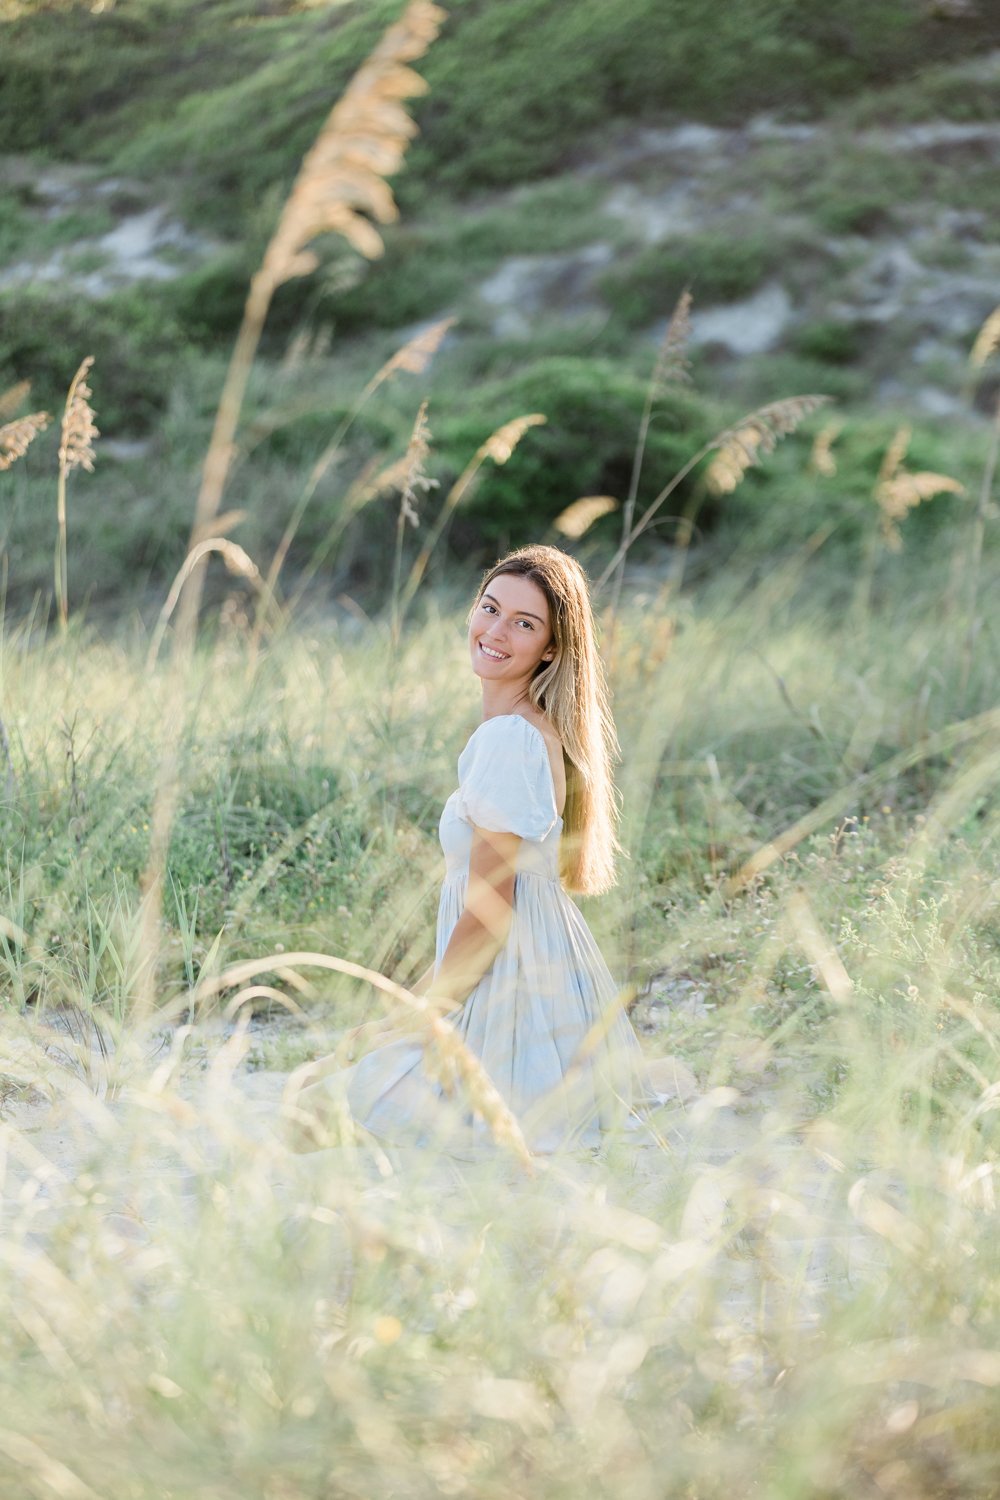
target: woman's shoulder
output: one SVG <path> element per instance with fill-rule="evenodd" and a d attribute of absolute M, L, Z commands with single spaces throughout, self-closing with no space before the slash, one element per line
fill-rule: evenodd
<path fill-rule="evenodd" d="M 550 758 L 554 755 L 561 756 L 563 747 L 560 739 L 554 728 L 544 716 L 529 719 L 526 715 L 515 712 L 510 714 L 496 715 L 482 721 L 473 732 L 466 745 L 466 750 L 484 749 L 537 751 L 543 747 Z"/>
<path fill-rule="evenodd" d="M 513 832 L 526 839 L 540 840 L 545 837 L 559 817 L 557 789 L 548 744 L 541 728 L 518 714 L 492 716 L 479 725 L 470 737 L 458 761 L 460 814 L 473 824 L 488 830 Z"/>

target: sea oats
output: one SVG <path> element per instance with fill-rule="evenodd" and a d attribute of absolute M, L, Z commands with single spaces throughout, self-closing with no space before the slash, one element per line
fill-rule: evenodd
<path fill-rule="evenodd" d="M 190 549 L 170 588 L 151 636 L 147 656 L 147 670 L 153 669 L 169 622 L 185 584 L 193 569 L 212 553 L 219 553 L 229 573 L 252 582 L 258 595 L 266 591 L 266 585 L 257 566 L 247 552 L 240 545 L 225 537 L 213 536 L 200 541 Z M 233 511 L 232 516 L 241 514 Z"/>
<path fill-rule="evenodd" d="M 902 549 L 902 537 L 898 524 L 910 510 L 923 502 L 945 493 L 965 494 L 964 486 L 951 477 L 928 471 L 912 473 L 902 471 L 879 483 L 874 492 L 880 512 L 880 530 L 887 547 L 894 552 Z"/>
<path fill-rule="evenodd" d="M 618 501 L 609 496 L 585 496 L 575 501 L 558 515 L 553 522 L 554 528 L 563 535 L 572 539 L 580 539 L 599 518 L 618 509 Z"/>
<path fill-rule="evenodd" d="M 87 382 L 87 377 L 94 362 L 93 355 L 83 359 L 72 380 L 67 395 L 61 424 L 57 494 L 57 541 L 54 571 L 54 590 L 61 627 L 65 630 L 68 620 L 68 563 L 66 497 L 68 475 L 78 467 L 93 473 L 94 460 L 93 441 L 99 434 L 89 402 L 93 393 Z"/>
<path fill-rule="evenodd" d="M 801 422 L 830 399 L 824 395 L 805 395 L 775 402 L 758 409 L 739 424 L 721 434 L 716 441 L 717 452 L 706 473 L 706 483 L 711 493 L 719 495 L 733 492 L 749 468 L 757 464 L 762 456 L 773 452 L 779 440 L 795 431 Z"/>
<path fill-rule="evenodd" d="M 431 325 L 416 335 L 393 354 L 377 373 L 373 380 L 372 385 L 380 384 L 398 371 L 416 374 L 424 373 L 456 319 L 450 316 Z"/>
<path fill-rule="evenodd" d="M 332 955 L 310 951 L 294 951 L 238 962 L 219 974 L 205 974 L 192 991 L 189 1002 L 193 1006 L 266 973 L 281 972 L 288 979 L 299 967 L 311 967 L 341 973 L 371 985 L 385 998 L 396 1002 L 412 1019 L 416 1031 L 422 1033 L 428 1066 L 449 1093 L 460 1083 L 474 1111 L 485 1120 L 495 1141 L 510 1150 L 530 1173 L 534 1165 L 518 1121 L 492 1082 L 479 1058 L 471 1051 L 446 1016 L 439 1015 L 438 1008 L 377 971 Z M 296 1084 L 309 1080 L 310 1064 L 306 1064 L 290 1076 L 286 1096 L 294 1092 Z M 293 1114 L 299 1108 L 292 1103 Z"/>
<path fill-rule="evenodd" d="M 419 586 L 435 546 L 455 509 L 470 492 L 483 463 L 488 459 L 499 465 L 506 463 L 527 431 L 548 421 L 543 414 L 533 413 L 509 420 L 494 431 L 478 449 L 447 494 L 436 521 L 426 538 L 419 554 L 412 567 L 401 597 L 400 608 L 405 608 Z"/>
<path fill-rule="evenodd" d="M 214 539 L 216 549 L 220 554 L 227 569 L 231 574 L 255 582 L 260 582 L 261 576 L 259 569 L 247 552 L 238 544 L 227 538 L 219 537 Z"/>
<path fill-rule="evenodd" d="M 350 488 L 345 499 L 344 504 L 352 513 L 374 499 L 386 494 L 400 492 L 405 486 L 408 470 L 408 460 L 405 454 L 374 473 L 374 463 L 367 464 L 356 482 Z"/>
<path fill-rule="evenodd" d="M 339 233 L 360 253 L 371 258 L 382 254 L 383 244 L 371 221 L 390 222 L 399 215 L 384 176 L 400 168 L 408 142 L 418 131 L 399 101 L 426 90 L 425 82 L 405 64 L 422 55 L 436 36 L 445 13 L 427 0 L 412 0 L 400 21 L 391 27 L 348 84 L 303 161 L 260 267 L 252 278 L 235 347 L 229 365 L 202 474 L 191 540 L 206 533 L 221 503 L 235 446 L 235 439 L 249 375 L 275 289 L 291 278 L 308 273 L 317 265 L 317 256 L 306 247 L 320 234 Z M 181 636 L 192 635 L 200 601 L 203 570 L 197 569 L 183 600 Z M 277 551 L 268 575 L 273 583 L 316 479 L 311 480 Z M 329 453 L 322 462 L 323 472 L 329 463 Z"/>
<path fill-rule="evenodd" d="M 887 448 L 880 465 L 878 479 L 880 483 L 890 481 L 897 473 L 907 453 L 912 436 L 912 429 L 904 423 L 897 430 Z"/>
<path fill-rule="evenodd" d="M 749 466 L 757 462 L 761 453 L 771 453 L 780 438 L 792 432 L 802 420 L 830 400 L 829 396 L 809 394 L 771 403 L 754 411 L 704 444 L 686 461 L 648 505 L 638 520 L 626 528 L 617 550 L 593 585 L 595 592 L 601 590 L 612 576 L 616 577 L 616 597 L 628 551 L 666 501 L 710 453 L 717 452 L 705 476 L 708 489 L 719 494 L 732 492 Z"/>
<path fill-rule="evenodd" d="M 428 0 L 412 0 L 400 21 L 390 29 L 353 78 L 306 155 L 264 259 L 260 273 L 273 289 L 295 276 L 311 273 L 319 259 L 308 247 L 320 234 L 338 233 L 362 255 L 370 260 L 383 254 L 384 244 L 373 222 L 385 225 L 399 217 L 395 201 L 384 179 L 400 169 L 407 145 L 418 130 L 400 101 L 426 92 L 426 82 L 406 64 L 423 55 L 438 33 L 446 13 Z"/>
<path fill-rule="evenodd" d="M 685 288 L 678 299 L 661 342 L 652 378 L 652 390 L 654 397 L 662 393 L 663 388 L 670 383 L 687 383 L 691 380 L 687 352 L 692 329 L 691 316 L 692 296 L 689 289 Z"/>
<path fill-rule="evenodd" d="M 423 400 L 412 431 L 404 462 L 404 477 L 400 492 L 400 506 L 396 528 L 391 599 L 391 627 L 393 640 L 398 641 L 403 612 L 407 601 L 401 594 L 403 539 L 404 529 L 407 522 L 415 528 L 419 526 L 420 520 L 418 509 L 417 490 L 426 494 L 439 483 L 426 475 L 426 464 L 430 450 L 429 440 L 430 434 L 426 419 L 427 401 Z"/>
<path fill-rule="evenodd" d="M 99 434 L 89 402 L 93 393 L 88 384 L 86 378 L 94 362 L 93 356 L 87 356 L 81 363 L 69 388 L 62 421 L 59 455 L 60 470 L 65 474 L 80 466 L 93 473 L 94 460 L 93 441 Z"/>
<path fill-rule="evenodd" d="M 391 493 L 397 493 L 404 498 L 404 508 L 416 506 L 416 489 L 429 490 L 436 487 L 438 482 L 427 478 L 423 467 L 430 451 L 429 440 L 430 434 L 426 419 L 427 402 L 423 401 L 419 411 L 405 453 L 374 474 L 370 463 L 349 491 L 344 503 L 350 507 L 352 513 L 372 500 Z"/>
<path fill-rule="evenodd" d="M 49 414 L 44 412 L 35 412 L 0 426 L 0 471 L 8 470 L 17 459 L 24 456 L 30 444 L 38 434 L 46 428 L 50 420 Z"/>
<path fill-rule="evenodd" d="M 973 344 L 968 361 L 970 369 L 975 372 L 981 369 L 990 358 L 1000 350 L 1000 305 L 985 320 Z"/>
<path fill-rule="evenodd" d="M 18 408 L 27 398 L 31 389 L 31 381 L 26 379 L 18 382 L 0 394 L 0 419 L 11 418 Z"/>
<path fill-rule="evenodd" d="M 417 508 L 417 490 L 425 495 L 438 486 L 438 481 L 427 477 L 426 463 L 430 453 L 430 432 L 426 418 L 428 402 L 424 399 L 418 412 L 408 445 L 404 461 L 404 480 L 401 490 L 401 515 L 415 527 L 420 523 Z"/>
<path fill-rule="evenodd" d="M 686 352 L 691 333 L 691 317 L 692 295 L 686 286 L 677 301 L 663 336 L 646 393 L 635 446 L 629 483 L 622 511 L 622 541 L 610 571 L 615 576 L 609 608 L 611 619 L 616 620 L 628 549 L 633 538 L 633 524 L 650 427 L 655 405 L 668 384 L 688 382 L 690 378 Z M 612 629 L 611 646 L 613 652 L 614 634 Z"/>
<path fill-rule="evenodd" d="M 453 1094 L 457 1086 L 461 1085 L 473 1111 L 483 1119 L 496 1143 L 510 1151 L 530 1174 L 534 1171 L 532 1159 L 519 1123 L 481 1063 L 446 1019 L 435 1019 L 430 1022 L 428 1043 L 424 1054 L 430 1071 L 437 1077 L 446 1093 Z"/>
<path fill-rule="evenodd" d="M 545 424 L 547 419 L 543 414 L 534 413 L 510 420 L 494 431 L 477 452 L 473 461 L 477 468 L 484 459 L 489 458 L 498 465 L 503 465 L 509 460 L 525 433 L 532 427 Z"/>
<path fill-rule="evenodd" d="M 339 454 L 347 432 L 363 408 L 379 386 L 401 371 L 416 374 L 423 374 L 455 319 L 448 317 L 423 330 L 394 353 L 367 383 L 350 412 L 343 418 L 330 441 L 313 464 L 307 481 L 293 510 L 274 555 L 268 574 L 268 592 L 273 595 L 280 572 L 306 509 L 318 486 Z M 360 483 L 356 481 L 343 500 L 338 518 L 328 535 L 324 548 L 333 544 L 333 540 L 353 513 L 369 500 L 389 489 L 398 489 L 397 472 L 405 463 L 405 459 L 398 461 L 371 483 L 372 468 L 368 467 Z M 265 616 L 260 614 L 255 628 L 258 633 L 262 629 Z"/>
<path fill-rule="evenodd" d="M 832 451 L 833 445 L 845 426 L 842 421 L 834 420 L 824 425 L 817 435 L 811 451 L 809 467 L 815 473 L 823 477 L 834 477 L 837 472 L 837 463 Z"/>

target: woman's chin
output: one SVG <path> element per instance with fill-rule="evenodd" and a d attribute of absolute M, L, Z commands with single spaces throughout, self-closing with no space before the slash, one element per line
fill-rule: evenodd
<path fill-rule="evenodd" d="M 494 678 L 505 663 L 492 662 L 482 654 L 478 647 L 474 647 L 470 654 L 472 670 L 478 676 L 490 679 Z"/>

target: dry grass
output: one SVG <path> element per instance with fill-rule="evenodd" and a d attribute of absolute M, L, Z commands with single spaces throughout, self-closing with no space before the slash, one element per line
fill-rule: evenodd
<path fill-rule="evenodd" d="M 93 393 L 86 381 L 94 361 L 91 355 L 83 359 L 70 384 L 62 418 L 58 459 L 59 467 L 57 494 L 57 542 L 55 560 L 55 595 L 61 628 L 65 630 L 68 623 L 68 561 L 66 495 L 68 475 L 78 467 L 93 473 L 94 459 L 93 442 L 99 434 L 89 402 Z"/>
<path fill-rule="evenodd" d="M 23 457 L 34 438 L 47 427 L 50 420 L 49 414 L 44 412 L 36 412 L 11 421 L 0 426 L 0 472 L 9 469 L 16 460 Z"/>
<path fill-rule="evenodd" d="M 305 274 L 317 263 L 308 245 L 322 233 L 340 233 L 363 254 L 381 254 L 382 241 L 364 214 L 386 223 L 395 215 L 395 205 L 383 178 L 398 169 L 415 128 L 399 101 L 422 91 L 425 84 L 407 65 L 422 55 L 436 36 L 445 13 L 426 0 L 411 0 L 400 22 L 390 29 L 351 81 L 304 160 L 259 269 L 252 279 L 239 331 L 222 390 L 195 507 L 189 552 L 203 539 L 220 507 L 232 459 L 246 387 L 275 289 L 290 277 Z M 143 943 L 147 958 L 145 1007 L 151 1011 L 155 1002 L 155 970 L 160 941 L 160 914 L 168 845 L 176 807 L 185 674 L 194 646 L 206 558 L 202 556 L 190 567 L 178 601 L 173 677 L 164 702 L 162 763 L 153 811 L 149 857 L 142 884 L 145 893 Z"/>
<path fill-rule="evenodd" d="M 428 476 L 427 467 L 430 455 L 430 431 L 427 421 L 427 403 L 425 399 L 418 411 L 398 476 L 392 483 L 399 493 L 399 504 L 396 527 L 390 607 L 391 615 L 390 633 L 393 641 L 398 643 L 402 620 L 401 588 L 404 534 L 407 524 L 416 529 L 422 522 L 418 511 L 419 495 L 426 497 L 439 483 Z"/>
<path fill-rule="evenodd" d="M 692 296 L 689 289 L 685 287 L 675 305 L 659 347 L 651 378 L 648 385 L 636 439 L 628 490 L 622 509 L 622 544 L 614 567 L 612 589 L 609 608 L 613 619 L 617 617 L 627 555 L 631 540 L 635 512 L 649 432 L 655 405 L 669 383 L 689 383 L 690 375 L 687 354 L 692 328 L 691 320 Z M 613 638 L 609 650 L 615 650 Z"/>
<path fill-rule="evenodd" d="M 240 328 L 222 392 L 195 508 L 193 535 L 204 532 L 219 508 L 227 479 L 247 382 L 274 292 L 285 280 L 308 273 L 318 264 L 311 243 L 325 233 L 342 234 L 362 256 L 375 257 L 382 253 L 383 243 L 371 221 L 390 223 L 398 213 L 385 177 L 397 171 L 416 129 L 400 101 L 424 91 L 425 84 L 407 64 L 422 56 L 437 34 L 445 13 L 426 0 L 412 0 L 399 23 L 392 27 L 352 79 L 305 158 L 258 271 L 252 279 Z M 181 632 L 188 637 L 197 616 L 203 570 L 195 568 L 182 598 Z"/>
<path fill-rule="evenodd" d="M 147 670 L 153 670 L 171 617 L 179 599 L 184 585 L 192 570 L 204 558 L 213 553 L 219 555 L 229 573 L 250 583 L 259 600 L 268 590 L 257 566 L 244 548 L 230 539 L 221 536 L 207 538 L 197 543 L 191 548 L 171 585 L 153 630 L 147 655 Z"/>
<path fill-rule="evenodd" d="M 826 478 L 836 477 L 837 463 L 832 447 L 843 430 L 843 421 L 836 420 L 825 424 L 816 435 L 810 455 L 810 469 L 816 474 Z"/>
<path fill-rule="evenodd" d="M 1000 351 L 1000 305 L 985 320 L 974 341 L 968 359 L 970 372 L 979 372 L 992 356 Z"/>
<path fill-rule="evenodd" d="M 598 519 L 618 509 L 618 501 L 609 496 L 584 496 L 573 502 L 556 517 L 553 523 L 555 530 L 569 539 L 576 540 L 582 538 Z"/>
<path fill-rule="evenodd" d="M 631 547 L 637 538 L 645 531 L 665 502 L 710 453 L 718 454 L 706 473 L 706 486 L 719 485 L 718 493 L 727 493 L 736 487 L 748 468 L 760 461 L 760 457 L 773 451 L 779 439 L 794 432 L 801 422 L 829 401 L 828 396 L 808 394 L 771 403 L 757 409 L 704 444 L 667 483 L 625 533 L 615 554 L 595 581 L 595 590 L 602 590 L 611 579 L 618 577 Z M 694 510 L 685 515 L 679 545 L 681 554 L 685 553 L 693 528 Z"/>
<path fill-rule="evenodd" d="M 721 434 L 714 444 L 718 451 L 706 470 L 706 484 L 712 495 L 732 494 L 749 468 L 758 464 L 762 457 L 773 452 L 779 439 L 794 432 L 804 419 L 821 407 L 829 398 L 821 396 L 809 395 L 775 402 L 759 409 L 743 422 Z"/>
<path fill-rule="evenodd" d="M 904 469 L 903 465 L 912 437 L 912 430 L 905 424 L 898 429 L 887 448 L 880 465 L 879 475 L 873 494 L 879 510 L 881 538 L 890 551 L 897 552 L 902 549 L 902 536 L 899 524 L 911 510 L 920 504 L 943 494 L 965 494 L 964 486 L 951 477 L 928 471 L 912 472 Z"/>
<path fill-rule="evenodd" d="M 401 594 L 400 609 L 405 611 L 424 578 L 429 561 L 455 510 L 471 493 L 483 464 L 488 460 L 501 466 L 508 461 L 526 433 L 534 427 L 545 423 L 547 419 L 542 413 L 532 413 L 506 421 L 482 443 L 448 492 L 435 521 L 426 534 L 420 550 L 411 568 Z"/>
<path fill-rule="evenodd" d="M 311 273 L 319 262 L 308 248 L 320 234 L 337 233 L 368 259 L 380 257 L 385 246 L 372 221 L 385 225 L 398 218 L 398 211 L 385 179 L 400 170 L 408 144 L 418 130 L 400 101 L 426 92 L 426 82 L 406 64 L 423 56 L 436 37 L 447 13 L 427 0 L 412 0 L 399 23 L 391 28 L 352 80 L 329 116 L 303 163 L 263 260 L 260 275 L 270 291 L 292 277 Z"/>

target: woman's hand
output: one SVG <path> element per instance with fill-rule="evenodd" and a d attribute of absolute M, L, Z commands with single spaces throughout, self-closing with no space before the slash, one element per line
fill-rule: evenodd
<path fill-rule="evenodd" d="M 370 1049 L 374 1045 L 379 1045 L 390 1039 L 398 1025 L 397 1019 L 393 1017 L 381 1017 L 377 1019 L 364 1022 L 352 1028 L 345 1033 L 337 1047 L 337 1052 L 346 1057 L 348 1063 L 355 1061 L 359 1054 Z"/>

